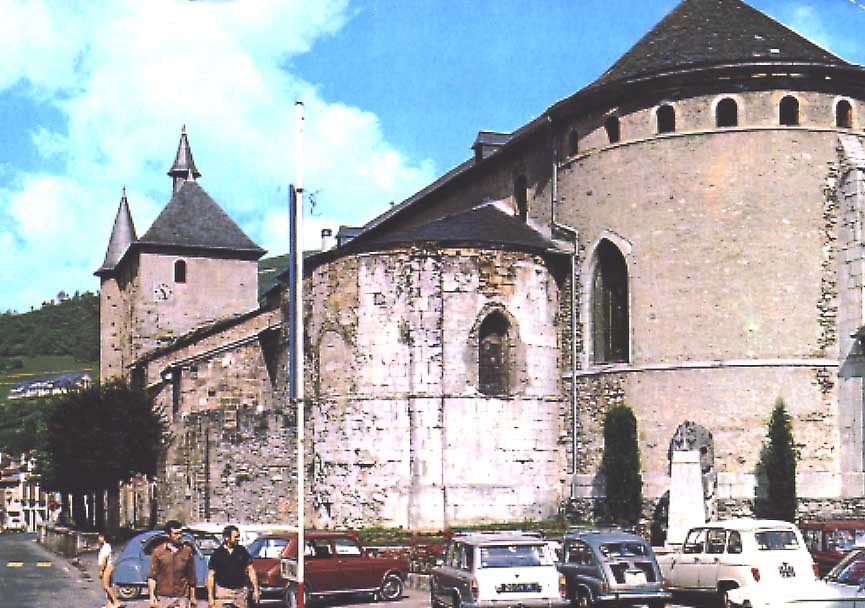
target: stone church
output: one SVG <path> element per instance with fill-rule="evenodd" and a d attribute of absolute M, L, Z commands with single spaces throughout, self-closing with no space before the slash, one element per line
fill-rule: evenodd
<path fill-rule="evenodd" d="M 863 422 L 863 251 L 865 69 L 839 58 L 739 0 L 684 0 L 599 78 L 510 134 L 480 130 L 470 158 L 343 240 L 304 260 L 308 524 L 319 527 L 375 524 L 423 529 L 481 522 L 545 517 L 566 510 L 578 519 L 591 519 L 606 488 L 600 466 L 603 418 L 610 405 L 626 402 L 637 415 L 646 519 L 653 517 L 669 485 L 669 453 L 674 444 L 701 449 L 709 515 L 749 514 L 761 493 L 760 452 L 772 406 L 781 397 L 790 412 L 799 449 L 798 486 L 802 514 L 865 513 Z M 204 191 L 184 132 L 172 168 L 173 196 L 145 235 L 137 238 L 126 197 L 121 200 L 101 277 L 102 378 L 121 375 L 148 389 L 171 420 L 174 434 L 156 492 L 160 515 L 194 520 L 292 522 L 295 512 L 295 413 L 287 402 L 287 291 L 279 282 L 258 297 L 259 266 L 263 253 Z"/>

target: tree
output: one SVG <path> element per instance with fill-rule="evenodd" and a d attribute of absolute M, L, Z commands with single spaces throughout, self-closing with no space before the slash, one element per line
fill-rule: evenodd
<path fill-rule="evenodd" d="M 43 427 L 38 439 L 37 470 L 40 481 L 46 489 L 70 493 L 78 499 L 73 505 L 73 519 L 82 527 L 82 514 L 83 496 L 91 494 L 116 493 L 119 482 L 126 480 L 138 474 L 153 475 L 168 436 L 168 424 L 163 412 L 154 408 L 146 392 L 132 389 L 120 380 L 56 396 L 50 400 Z"/>
<path fill-rule="evenodd" d="M 763 510 L 766 517 L 794 522 L 797 508 L 796 481 L 796 465 L 798 454 L 793 439 L 791 418 L 782 399 L 778 397 L 768 423 L 766 440 L 761 453 L 761 467 L 767 483 L 766 502 Z"/>
<path fill-rule="evenodd" d="M 606 501 L 610 515 L 616 523 L 627 524 L 636 524 L 640 518 L 642 507 L 642 482 L 640 470 L 640 458 L 637 440 L 637 423 L 632 410 L 627 405 L 621 404 L 609 408 L 604 423 L 604 448 L 602 467 L 606 480 Z"/>

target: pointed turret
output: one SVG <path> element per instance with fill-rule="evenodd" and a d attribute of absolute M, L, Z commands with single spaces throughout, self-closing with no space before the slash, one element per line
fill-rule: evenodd
<path fill-rule="evenodd" d="M 122 258 L 128 248 L 137 238 L 127 199 L 125 185 L 122 194 L 105 257 L 102 266 L 94 273 L 99 275 L 111 272 Z"/>
<path fill-rule="evenodd" d="M 192 181 L 201 176 L 195 165 L 188 139 L 185 125 L 184 124 L 173 167 L 166 173 L 173 178 L 173 191 L 175 194 L 186 181 Z"/>

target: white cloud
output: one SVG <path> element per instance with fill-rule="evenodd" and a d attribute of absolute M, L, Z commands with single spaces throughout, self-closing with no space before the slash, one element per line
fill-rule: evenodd
<path fill-rule="evenodd" d="M 165 174 L 172 161 L 182 125 L 186 124 L 196 162 L 203 176 L 199 182 L 257 242 L 275 255 L 287 249 L 286 186 L 294 177 L 294 101 L 305 101 L 305 187 L 317 193 L 318 213 L 307 221 L 306 243 L 319 243 L 321 228 L 363 223 L 434 178 L 431 161 L 413 162 L 391 146 L 374 115 L 320 96 L 316 85 L 284 69 L 290 56 L 309 51 L 320 37 L 337 34 L 349 17 L 346 0 L 249 0 L 242 2 L 192 2 L 165 0 L 64 3 L 36 0 L 13 2 L 0 24 L 0 94 L 21 82 L 29 83 L 30 94 L 60 110 L 67 123 L 32 125 L 32 140 L 44 158 L 59 161 L 64 170 L 58 175 L 6 171 L 0 192 L 0 217 L 9 217 L 0 230 L 0 275 L 5 283 L 0 308 L 28 309 L 62 290 L 97 289 L 91 273 L 101 263 L 122 186 L 126 185 L 135 224 L 141 235 L 170 196 L 170 179 Z"/>

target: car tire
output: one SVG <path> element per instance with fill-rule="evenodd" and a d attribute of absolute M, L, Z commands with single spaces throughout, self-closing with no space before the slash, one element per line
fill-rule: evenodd
<path fill-rule="evenodd" d="M 385 601 L 394 601 L 399 599 L 402 597 L 404 585 L 402 579 L 396 574 L 388 574 L 385 578 L 377 594 L 379 599 Z"/>
<path fill-rule="evenodd" d="M 284 605 L 288 608 L 298 608 L 297 593 L 297 588 L 293 585 L 288 585 L 285 590 L 283 599 Z M 305 590 L 304 595 L 304 608 L 311 606 L 311 602 L 309 594 Z"/>
<path fill-rule="evenodd" d="M 459 593 L 454 593 L 453 597 L 453 601 L 452 608 L 462 608 L 462 602 Z"/>
<path fill-rule="evenodd" d="M 575 604 L 576 608 L 593 608 L 594 606 L 590 596 L 587 591 L 581 589 L 577 591 Z"/>
<path fill-rule="evenodd" d="M 438 600 L 434 582 L 431 578 L 429 583 L 430 591 L 430 602 L 431 608 L 443 608 L 443 606 Z"/>
<path fill-rule="evenodd" d="M 118 599 L 127 601 L 137 599 L 142 591 L 142 587 L 135 585 L 115 584 L 114 589 Z"/>

